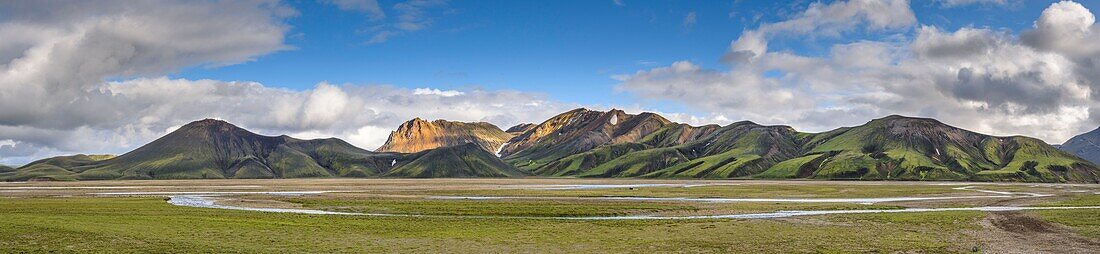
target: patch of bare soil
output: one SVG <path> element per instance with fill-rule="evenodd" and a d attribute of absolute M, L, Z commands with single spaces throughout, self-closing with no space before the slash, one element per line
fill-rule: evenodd
<path fill-rule="evenodd" d="M 1078 235 L 1062 225 L 1048 222 L 1032 217 L 1020 212 L 992 212 L 979 222 L 982 228 L 967 233 L 981 240 L 981 252 L 986 253 L 1097 253 L 1100 249 L 1100 241 Z"/>

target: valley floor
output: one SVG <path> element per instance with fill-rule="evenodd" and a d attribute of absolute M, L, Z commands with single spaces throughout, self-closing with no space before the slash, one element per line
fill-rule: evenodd
<path fill-rule="evenodd" d="M 288 179 L 284 180 L 196 180 L 48 182 L 0 182 L 0 252 L 246 252 L 269 253 L 330 252 L 478 252 L 730 252 L 755 253 L 826 252 L 880 252 L 1093 253 L 1100 248 L 1100 185 L 1008 183 L 703 180 L 557 179 Z"/>

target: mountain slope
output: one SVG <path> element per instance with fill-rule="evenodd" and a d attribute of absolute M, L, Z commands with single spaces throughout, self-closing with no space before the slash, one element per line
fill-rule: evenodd
<path fill-rule="evenodd" d="M 87 155 L 79 154 L 70 156 L 60 156 L 43 159 L 29 163 L 18 168 L 0 168 L 0 179 L 20 181 L 35 180 L 76 180 L 74 170 L 79 170 L 84 169 L 101 161 L 113 157 L 109 155 Z"/>
<path fill-rule="evenodd" d="M 529 130 L 534 128 L 538 126 L 537 125 L 530 123 L 522 123 L 511 127 L 504 131 L 511 134 L 518 135 Z"/>
<path fill-rule="evenodd" d="M 947 125 L 933 119 L 892 116 L 873 120 L 864 125 L 843 128 L 821 133 L 800 133 L 787 126 L 765 126 L 749 122 L 739 122 L 724 126 L 709 125 L 696 127 L 683 124 L 665 124 L 640 138 L 619 139 L 615 143 L 609 135 L 598 135 L 604 126 L 588 127 L 608 119 L 602 112 L 575 110 L 559 116 L 512 140 L 515 145 L 507 161 L 543 176 L 689 178 L 800 178 L 890 180 L 963 180 L 986 181 L 1077 182 L 1095 182 L 1100 179 L 1100 170 L 1090 163 L 1035 139 L 1026 137 L 997 137 L 972 132 Z M 581 144 L 595 147 L 576 146 L 578 129 L 587 135 Z M 522 139 L 542 135 L 524 149 Z"/>
<path fill-rule="evenodd" d="M 763 172 L 771 166 L 782 161 L 792 158 L 800 154 L 800 150 L 796 131 L 786 126 L 765 126 L 746 121 L 726 125 L 708 134 L 677 146 L 682 152 L 692 160 L 647 174 L 647 177 L 708 178 L 727 178 L 748 176 Z"/>
<path fill-rule="evenodd" d="M 514 135 L 504 132 L 494 125 L 483 122 L 474 123 L 454 122 L 442 120 L 428 121 L 419 118 L 415 118 L 400 125 L 398 129 L 392 132 L 385 144 L 375 151 L 382 152 L 414 153 L 431 149 L 474 143 L 486 151 L 497 151 L 500 146 Z"/>
<path fill-rule="evenodd" d="M 624 143 L 616 144 L 604 145 L 591 150 L 576 154 L 571 155 L 551 162 L 532 171 L 536 174 L 544 176 L 574 176 L 588 174 L 588 170 L 604 164 L 624 155 L 654 148 L 652 146 L 636 143 Z"/>
<path fill-rule="evenodd" d="M 165 136 L 135 150 L 86 169 L 76 168 L 79 179 L 113 179 L 118 178 L 133 179 L 222 178 L 283 178 L 349 176 L 372 176 L 388 170 L 390 161 L 400 157 L 399 155 L 374 153 L 358 148 L 338 139 L 300 140 L 285 136 L 274 137 L 258 135 L 223 121 L 208 119 L 191 123 Z"/>
<path fill-rule="evenodd" d="M 253 133 L 223 121 L 207 119 L 190 123 L 169 134 L 130 152 L 113 158 L 81 155 L 52 157 L 31 163 L 17 169 L 0 171 L 0 180 L 15 181 L 42 179 L 62 180 L 238 178 L 364 177 L 506 177 L 527 175 L 524 171 L 511 167 L 476 144 L 471 143 L 422 151 L 414 154 L 373 152 L 361 149 L 339 139 L 300 140 L 286 136 L 264 136 Z"/>
<path fill-rule="evenodd" d="M 524 176 L 528 174 L 505 163 L 494 155 L 489 153 L 474 143 L 468 143 L 462 145 L 445 147 L 424 151 L 406 156 L 406 162 L 397 165 L 397 167 L 382 176 L 387 177 L 424 178 L 439 177 L 513 177 Z"/>
<path fill-rule="evenodd" d="M 19 168 L 25 168 L 37 165 L 50 165 L 62 168 L 81 168 L 85 166 L 91 165 L 103 160 L 109 159 L 115 157 L 110 155 L 92 155 L 76 154 L 78 155 L 64 156 L 60 156 L 43 159 L 29 163 Z"/>
<path fill-rule="evenodd" d="M 1099 128 L 1092 131 L 1075 136 L 1058 147 L 1060 149 L 1080 157 L 1096 164 L 1100 164 L 1100 128 Z"/>
<path fill-rule="evenodd" d="M 815 134 L 805 134 L 802 139 L 804 154 L 794 159 L 777 164 L 761 174 L 762 177 L 781 178 L 808 177 L 830 179 L 957 180 L 1002 181 L 1083 182 L 1095 182 L 1100 179 L 1099 170 L 1091 163 L 1059 150 L 1039 140 L 1026 137 L 997 137 L 972 132 L 947 125 L 933 119 L 890 116 L 870 121 L 864 125 Z"/>
<path fill-rule="evenodd" d="M 605 177 L 639 177 L 724 178 L 746 176 L 761 172 L 774 163 L 796 156 L 799 152 L 794 130 L 785 126 L 764 126 L 749 122 L 739 122 L 722 127 L 715 125 L 696 127 L 683 124 L 669 124 L 639 139 L 637 143 L 621 143 L 601 146 L 586 152 L 570 156 L 546 164 L 533 171 L 541 175 L 556 176 Z"/>
<path fill-rule="evenodd" d="M 652 113 L 644 113 L 636 115 L 631 115 L 619 110 L 613 110 L 606 112 L 594 111 L 581 108 L 560 114 L 534 127 L 510 140 L 501 150 L 501 154 L 505 161 L 524 169 L 533 170 L 564 157 L 588 151 L 602 145 L 635 142 L 666 125 L 671 124 L 667 119 Z"/>

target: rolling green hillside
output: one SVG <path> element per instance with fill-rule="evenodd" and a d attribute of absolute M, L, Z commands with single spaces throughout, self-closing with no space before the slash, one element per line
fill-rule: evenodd
<path fill-rule="evenodd" d="M 734 123 L 723 127 L 710 134 L 685 144 L 677 146 L 693 159 L 646 175 L 648 177 L 707 178 L 730 178 L 747 176 L 759 173 L 778 162 L 792 158 L 800 154 L 796 136 L 797 132 L 786 126 L 763 126 L 748 121 Z"/>
<path fill-rule="evenodd" d="M 721 127 L 712 125 L 697 127 L 681 124 L 667 124 L 634 142 L 602 145 L 586 151 L 536 164 L 526 164 L 513 158 L 509 161 L 521 166 L 534 167 L 534 173 L 545 176 L 683 178 L 760 178 L 779 179 L 800 178 L 878 180 L 961 180 L 984 181 L 1073 182 L 1097 182 L 1100 178 L 1100 170 L 1091 163 L 1032 138 L 1022 137 L 995 137 L 952 127 L 932 119 L 889 116 L 859 126 L 842 128 L 822 133 L 800 133 L 786 126 L 764 126 L 749 122 L 740 122 Z M 517 154 L 533 154 L 541 152 L 537 151 L 522 151 Z M 550 141 L 539 146 L 553 147 Z"/>
<path fill-rule="evenodd" d="M 636 142 L 653 132 L 672 122 L 656 114 L 650 113 L 644 113 L 636 115 L 627 114 L 620 110 L 613 110 L 606 112 L 595 111 L 580 108 L 557 115 L 544 122 L 533 127 L 528 127 L 526 131 L 509 140 L 501 150 L 501 154 L 506 162 L 521 168 L 534 171 L 550 163 L 575 154 L 583 153 L 603 145 L 607 145 Z"/>
<path fill-rule="evenodd" d="M 581 175 L 586 171 L 601 165 L 626 154 L 654 148 L 643 144 L 633 143 L 621 143 L 601 146 L 585 152 L 574 154 L 552 162 L 535 170 L 535 174 L 546 176 L 564 176 Z"/>
<path fill-rule="evenodd" d="M 301 140 L 285 136 L 273 137 L 258 135 L 223 121 L 209 119 L 191 123 L 155 141 L 133 151 L 105 161 L 87 169 L 75 171 L 78 179 L 167 179 L 190 178 L 282 178 L 348 176 L 371 176 L 387 170 L 389 161 L 400 157 L 392 154 L 374 154 L 337 139 Z"/>
<path fill-rule="evenodd" d="M 440 149 L 447 151 L 433 154 L 431 150 L 416 154 L 382 153 L 367 151 L 336 138 L 308 140 L 301 140 L 285 136 L 274 137 L 258 135 L 223 121 L 206 119 L 188 124 L 165 136 L 130 152 L 113 158 L 81 155 L 55 157 L 32 162 L 14 171 L 0 173 L 0 180 L 14 181 L 33 180 L 161 179 L 232 178 L 292 178 L 315 177 L 374 177 L 378 176 L 405 177 L 452 177 L 446 172 L 454 172 L 456 177 L 524 175 L 476 146 L 480 152 L 466 151 L 466 147 Z M 436 170 L 430 175 L 405 175 L 416 171 L 417 165 L 448 165 L 447 170 Z M 392 171 L 398 164 L 406 167 L 400 172 Z M 449 164 L 457 161 L 468 162 L 464 164 Z"/>
<path fill-rule="evenodd" d="M 396 164 L 396 168 L 382 175 L 385 177 L 418 178 L 449 177 L 512 177 L 525 176 L 529 174 L 503 162 L 494 155 L 487 152 L 476 144 L 469 143 L 462 145 L 438 148 L 417 153 L 406 156 L 406 162 Z"/>
<path fill-rule="evenodd" d="M 540 124 L 512 128 L 514 137 L 504 143 L 500 157 L 487 150 L 484 143 L 471 142 L 440 146 L 435 143 L 425 146 L 410 137 L 402 147 L 438 147 L 414 153 L 374 152 L 356 147 L 339 139 L 300 140 L 286 136 L 261 136 L 219 120 L 204 120 L 191 123 L 149 144 L 117 157 L 78 155 L 47 158 L 16 168 L 0 167 L 0 181 L 41 180 L 152 179 L 356 177 L 518 177 L 531 175 L 563 177 L 713 178 L 904 180 L 1008 181 L 1037 182 L 1100 182 L 1100 170 L 1092 163 L 1033 138 L 1019 136 L 1000 137 L 981 134 L 949 126 L 933 119 L 889 116 L 858 126 L 840 128 L 822 133 L 801 133 L 787 126 L 767 126 L 745 121 L 722 126 L 715 125 L 695 126 L 673 123 L 654 113 L 631 115 L 618 110 L 605 112 L 577 109 L 556 116 Z M 438 128 L 431 136 L 466 135 L 467 128 L 458 128 L 462 133 L 447 133 L 448 128 Z"/>
<path fill-rule="evenodd" d="M 796 161 L 778 164 L 760 176 L 778 178 L 810 177 L 828 179 L 902 180 L 969 180 L 992 181 L 1083 182 L 1094 182 L 1100 179 L 1097 168 L 1090 163 L 1053 147 L 1039 140 L 1025 137 L 998 137 L 980 134 L 953 127 L 932 119 L 891 116 L 871 121 L 864 125 L 816 134 L 807 135 L 804 139 L 804 155 Z"/>
<path fill-rule="evenodd" d="M 48 158 L 32 162 L 16 169 L 9 168 L 9 169 L 0 168 L 0 179 L 15 180 L 19 181 L 43 179 L 60 180 L 76 180 L 75 174 L 81 170 L 84 170 L 93 165 L 114 156 L 108 155 L 89 155 L 79 154 L 70 156 L 60 156 Z"/>

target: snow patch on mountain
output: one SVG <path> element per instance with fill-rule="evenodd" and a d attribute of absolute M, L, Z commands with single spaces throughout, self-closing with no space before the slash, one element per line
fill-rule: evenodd
<path fill-rule="evenodd" d="M 506 142 L 500 145 L 500 146 L 495 153 L 495 154 L 497 157 L 501 157 L 501 154 L 503 150 L 509 143 L 510 142 Z"/>

